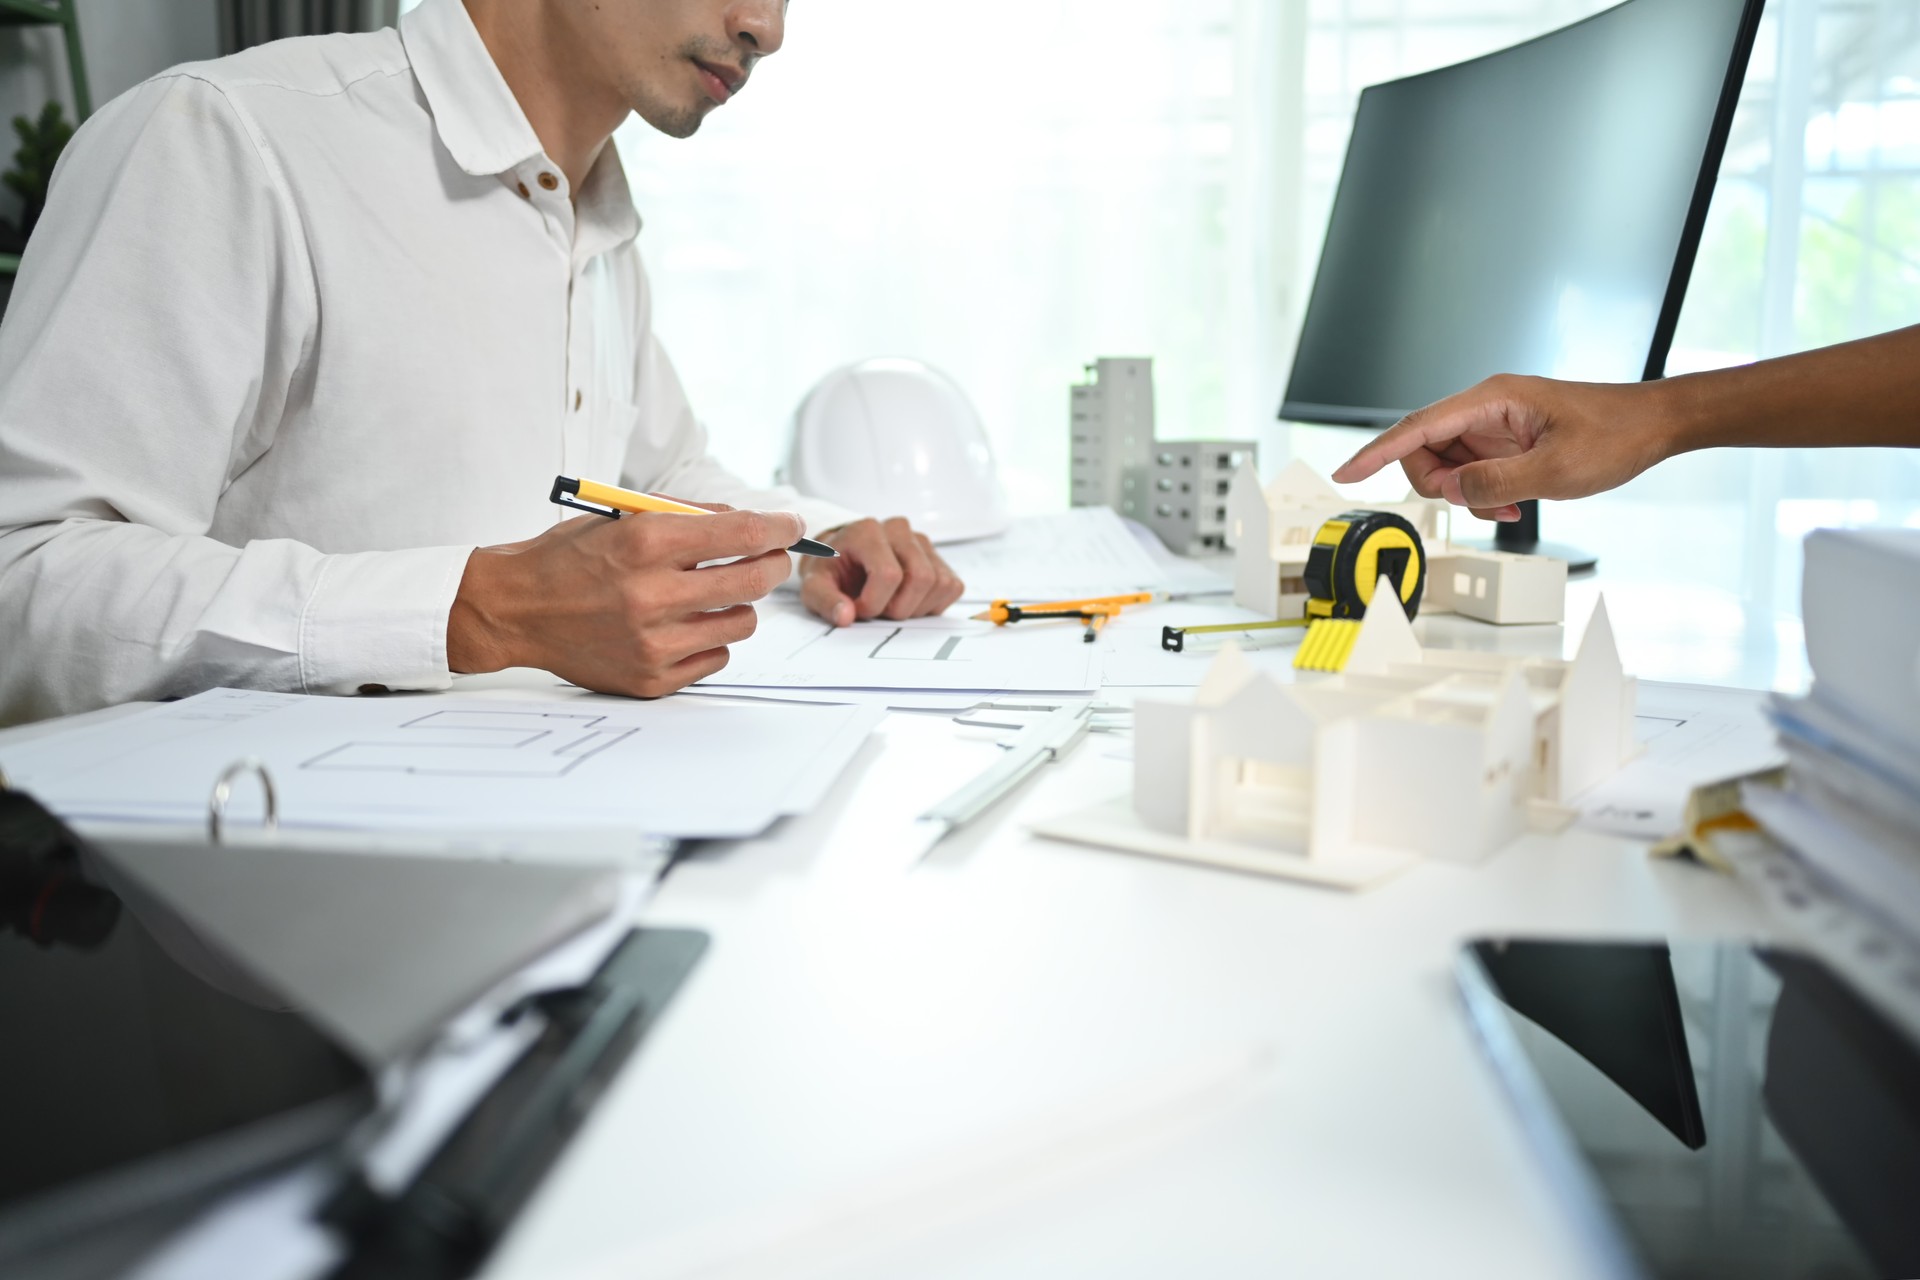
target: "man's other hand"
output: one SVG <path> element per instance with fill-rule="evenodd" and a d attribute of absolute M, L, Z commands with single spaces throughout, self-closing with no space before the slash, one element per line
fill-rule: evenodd
<path fill-rule="evenodd" d="M 453 672 L 483 672 L 514 666 L 538 667 L 591 690 L 645 697 L 662 696 L 715 673 L 728 663 L 727 646 L 751 637 L 757 621 L 752 605 L 790 576 L 788 546 L 805 534 L 801 520 L 791 513 L 729 510 L 715 515 L 645 513 L 613 519 L 589 515 L 566 521 L 528 541 L 475 550 L 470 557 L 447 624 L 447 660 Z"/>
<path fill-rule="evenodd" d="M 802 558 L 800 597 L 812 612 L 838 626 L 847 626 L 856 620 L 882 617 L 895 620 L 941 614 L 961 597 L 964 585 L 934 549 L 928 537 L 913 530 L 907 520 L 898 516 L 883 522 L 865 518 L 818 535 L 841 554 L 835 559 Z"/>
<path fill-rule="evenodd" d="M 1348 483 L 1368 478 L 1390 462 L 1399 461 L 1412 488 L 1424 497 L 1442 497 L 1484 519 L 1510 521 L 1519 519 L 1518 502 L 1536 498 L 1559 499 L 1582 497 L 1618 486 L 1664 458 L 1671 449 L 1661 384 L 1591 384 L 1503 374 L 1411 414 L 1370 442 L 1332 474 L 1335 482 Z"/>

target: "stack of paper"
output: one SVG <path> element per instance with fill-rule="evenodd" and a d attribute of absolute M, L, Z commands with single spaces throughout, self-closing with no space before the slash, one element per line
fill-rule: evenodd
<path fill-rule="evenodd" d="M 1892 736 L 1832 706 L 1817 687 L 1807 698 L 1776 698 L 1770 710 L 1788 760 L 1788 789 L 1749 786 L 1744 793 L 1747 810 L 1776 838 L 1846 891 L 1857 903 L 1883 916 L 1920 943 L 1920 739 Z"/>
<path fill-rule="evenodd" d="M 458 697 L 328 698 L 221 689 L 108 722 L 9 747 L 3 762 L 13 781 L 68 819 L 204 825 L 213 781 L 234 761 L 252 758 L 265 764 L 277 789 L 281 824 L 292 827 L 414 831 L 593 829 L 637 831 L 663 837 L 746 837 L 816 804 L 862 744 L 882 712 L 859 706 L 768 706 L 693 700 L 512 702 Z M 236 788 L 236 803 L 253 792 L 249 781 Z"/>
<path fill-rule="evenodd" d="M 1882 916 L 1905 934 L 1920 942 L 1920 530 L 1822 531 L 1808 538 L 1802 602 L 1807 648 L 1816 683 L 1806 698 L 1776 698 L 1770 711 L 1788 759 L 1788 788 L 1746 787 L 1746 809 L 1773 835 L 1862 906 Z"/>
<path fill-rule="evenodd" d="M 1823 698 L 1852 718 L 1890 734 L 1920 736 L 1920 529 L 1817 530 L 1806 538 L 1802 606 L 1806 650 Z"/>

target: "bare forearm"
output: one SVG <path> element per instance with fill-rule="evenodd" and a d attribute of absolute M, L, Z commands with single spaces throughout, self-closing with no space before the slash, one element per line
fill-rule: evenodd
<path fill-rule="evenodd" d="M 1363 480 L 1391 462 L 1399 461 L 1417 492 L 1468 507 L 1485 519 L 1517 520 L 1522 500 L 1578 498 L 1611 489 L 1674 454 L 1721 446 L 1920 446 L 1920 325 L 1860 341 L 1732 369 L 1643 383 L 1578 383 L 1503 374 L 1416 412 L 1371 441 L 1333 474 L 1337 483 Z"/>
<path fill-rule="evenodd" d="M 1710 447 L 1920 446 L 1920 325 L 1869 338 L 1727 370 L 1675 377 L 1648 387 L 1662 403 L 1667 456 Z"/>

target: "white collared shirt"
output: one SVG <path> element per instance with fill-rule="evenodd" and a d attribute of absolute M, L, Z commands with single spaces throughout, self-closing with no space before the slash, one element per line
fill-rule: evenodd
<path fill-rule="evenodd" d="M 306 692 L 446 686 L 446 619 L 472 547 L 528 538 L 569 514 L 546 500 L 555 474 L 605 479 L 687 498 L 799 510 L 813 532 L 850 517 L 838 508 L 748 486 L 716 464 L 651 323 L 649 286 L 633 242 L 640 226 L 615 149 L 606 147 L 575 200 L 497 70 L 459 0 L 427 0 L 394 32 L 289 40 L 162 74 L 106 105 L 82 127 L 62 158 L 0 330 L 0 724 L 223 685 Z"/>

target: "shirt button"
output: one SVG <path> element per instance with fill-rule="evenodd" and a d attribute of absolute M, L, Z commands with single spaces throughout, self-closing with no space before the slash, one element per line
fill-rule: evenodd
<path fill-rule="evenodd" d="M 557 177 L 549 171 L 542 171 L 537 178 L 538 183 L 544 190 L 551 191 L 556 190 L 559 184 Z"/>
<path fill-rule="evenodd" d="M 574 400 L 574 410 L 578 411 L 582 404 L 583 394 L 581 390 L 577 389 Z"/>
<path fill-rule="evenodd" d="M 524 182 L 519 182 L 516 184 L 518 193 L 523 199 L 530 199 L 530 191 Z"/>

